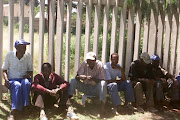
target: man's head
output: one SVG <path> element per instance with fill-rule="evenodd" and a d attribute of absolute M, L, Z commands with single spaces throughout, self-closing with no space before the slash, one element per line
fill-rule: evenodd
<path fill-rule="evenodd" d="M 153 55 L 151 56 L 152 64 L 154 67 L 158 67 L 160 62 L 160 57 L 157 55 Z"/>
<path fill-rule="evenodd" d="M 140 59 L 141 61 L 146 64 L 150 64 L 152 61 L 150 58 L 149 54 L 147 52 L 143 52 L 142 54 L 141 52 Z"/>
<path fill-rule="evenodd" d="M 89 68 L 93 68 L 95 66 L 96 60 L 96 54 L 93 52 L 89 52 L 86 54 L 86 58 L 87 64 L 91 67 Z"/>
<path fill-rule="evenodd" d="M 23 40 L 24 39 L 18 39 L 20 40 L 16 40 L 15 43 L 14 47 L 16 48 L 17 53 L 24 55 L 26 51 L 26 45 L 29 45 L 30 43 Z"/>
<path fill-rule="evenodd" d="M 118 63 L 119 59 L 119 55 L 116 53 L 112 53 L 111 56 L 111 63 L 112 65 L 116 65 Z"/>
<path fill-rule="evenodd" d="M 51 73 L 51 67 L 50 63 L 43 63 L 41 68 L 42 74 L 43 72 L 44 77 L 49 77 L 49 76 Z"/>

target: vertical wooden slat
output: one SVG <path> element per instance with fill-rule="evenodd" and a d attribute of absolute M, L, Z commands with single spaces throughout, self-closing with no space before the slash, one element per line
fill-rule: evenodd
<path fill-rule="evenodd" d="M 0 27 L 0 66 L 2 66 L 3 54 L 3 0 L 0 0 L 0 24 L 1 22 Z M 0 70 L 0 100 L 2 100 L 2 70 Z"/>
<path fill-rule="evenodd" d="M 56 30 L 57 28 L 56 39 L 56 63 L 55 67 L 56 65 L 55 71 L 57 74 L 61 76 L 62 74 L 62 56 L 63 52 L 62 54 L 63 48 L 63 38 L 64 22 L 64 0 L 58 0 L 57 3 L 57 25 Z"/>
<path fill-rule="evenodd" d="M 54 27 L 55 23 L 55 17 L 54 19 L 55 15 L 54 17 L 55 11 L 55 0 L 50 0 L 50 3 L 47 4 L 50 4 L 49 11 L 49 45 L 48 49 L 49 47 L 48 54 L 48 61 L 52 66 L 52 70 L 54 70 L 54 29 L 55 25 Z"/>
<path fill-rule="evenodd" d="M 151 9 L 151 13 L 150 24 L 149 39 L 148 44 L 148 52 L 150 56 L 154 55 L 156 51 L 155 52 L 156 48 L 156 44 L 157 32 L 157 12 L 156 14 L 155 10 Z"/>
<path fill-rule="evenodd" d="M 139 56 L 140 44 L 141 32 L 141 28 L 142 14 L 141 10 L 139 10 L 137 11 L 136 20 L 136 26 L 135 35 L 134 50 L 134 55 L 133 60 L 137 60 Z"/>
<path fill-rule="evenodd" d="M 102 63 L 105 64 L 106 62 L 107 50 L 108 36 L 108 31 L 109 17 L 109 7 L 110 3 L 109 5 L 109 0 L 107 0 L 106 3 L 105 7 L 104 8 L 104 16 L 103 31 L 103 37 L 102 52 Z"/>
<path fill-rule="evenodd" d="M 24 27 L 24 0 L 20 0 L 19 3 L 20 1 L 19 15 L 19 38 L 22 39 L 23 39 Z"/>
<path fill-rule="evenodd" d="M 169 50 L 171 35 L 172 21 L 172 14 L 171 16 L 172 13 L 168 10 L 166 17 L 167 19 L 165 24 L 166 24 L 165 36 L 164 49 L 163 64 L 163 69 L 164 67 L 167 71 L 168 70 L 169 58 Z"/>
<path fill-rule="evenodd" d="M 30 10 L 29 23 L 29 37 L 31 45 L 30 43 L 31 47 L 30 48 L 31 57 L 32 55 L 32 61 L 33 59 L 34 51 L 33 53 L 34 45 L 34 0 L 30 0 Z"/>
<path fill-rule="evenodd" d="M 89 51 L 90 49 L 90 38 L 91 24 L 91 14 L 92 4 L 92 0 L 89 0 L 87 5 L 86 6 L 86 21 L 85 36 L 85 44 L 84 55 L 84 59 L 86 55 Z"/>
<path fill-rule="evenodd" d="M 157 42 L 157 46 L 156 53 L 161 59 L 162 61 L 163 49 L 163 42 L 164 28 L 165 15 L 166 14 L 162 11 L 161 10 L 158 16 L 158 31 Z"/>
<path fill-rule="evenodd" d="M 122 8 L 121 9 L 120 24 L 119 40 L 119 46 L 118 50 L 119 58 L 119 63 L 123 68 L 124 66 L 124 58 L 125 44 L 125 36 L 126 22 L 127 10 L 126 12 L 127 7 L 125 6 Z"/>
<path fill-rule="evenodd" d="M 65 80 L 69 81 L 69 75 L 70 71 L 69 73 L 70 67 L 70 46 L 71 32 L 71 18 L 72 4 L 72 0 L 69 0 L 67 3 L 67 16 L 66 31 L 66 58 L 65 62 L 66 60 L 65 65 Z"/>
<path fill-rule="evenodd" d="M 99 35 L 100 21 L 100 14 L 101 4 L 101 0 L 98 0 L 98 2 L 95 7 L 95 15 L 94 26 L 95 24 L 94 29 L 94 33 L 93 48 L 93 52 L 97 53 L 96 54 L 97 60 L 98 58 L 98 54 L 99 48 L 98 50 L 99 46 Z"/>
<path fill-rule="evenodd" d="M 14 32 L 14 0 L 9 0 L 9 5 L 8 20 L 8 24 L 9 38 L 9 51 L 12 51 L 13 50 L 13 46 Z"/>
<path fill-rule="evenodd" d="M 179 35 L 177 40 L 177 50 L 176 50 L 176 53 L 177 53 L 177 58 L 176 58 L 176 66 L 175 65 L 176 69 L 175 69 L 175 76 L 180 75 L 180 25 L 178 26 L 178 34 Z M 180 13 L 180 7 L 178 6 L 178 13 Z M 178 4 L 180 4 L 180 0 Z M 179 22 L 180 22 L 180 19 Z M 179 23 L 180 24 L 180 23 Z"/>
<path fill-rule="evenodd" d="M 144 22 L 144 28 L 143 41 L 143 45 L 142 52 L 147 52 L 148 50 L 148 45 L 149 31 L 149 19 L 146 19 L 145 17 Z"/>
<path fill-rule="evenodd" d="M 175 76 L 180 75 L 180 32 L 177 34 L 179 34 L 179 39 L 177 41 L 177 48 L 176 52 L 177 50 L 177 55 L 176 66 L 176 70 L 175 75 L 177 75 Z M 179 32 L 180 30 L 180 24 L 178 30 L 179 28 Z"/>
<path fill-rule="evenodd" d="M 39 49 L 40 47 L 39 51 L 38 66 L 38 72 L 41 72 L 41 66 L 43 63 L 43 57 L 44 51 L 43 53 L 44 47 L 44 26 L 45 28 L 44 23 L 44 14 L 45 4 L 45 0 L 41 0 L 40 3 L 40 12 L 39 27 Z"/>
<path fill-rule="evenodd" d="M 176 51 L 177 43 L 178 33 L 179 19 L 179 13 L 178 15 L 177 10 L 174 14 L 172 25 L 172 29 L 171 40 L 171 48 L 170 59 L 169 72 L 174 75 L 175 71 L 175 67 L 176 55 Z"/>
<path fill-rule="evenodd" d="M 116 52 L 116 45 L 117 31 L 117 20 L 118 10 L 119 0 L 115 0 L 116 3 L 114 7 L 113 8 L 113 15 L 112 22 L 111 37 L 111 42 L 110 51 L 110 55 L 115 52 Z"/>
<path fill-rule="evenodd" d="M 82 26 L 82 4 L 83 0 L 79 0 L 77 8 L 77 12 L 76 27 L 76 42 L 75 57 L 75 66 L 74 73 L 75 75 L 79 67 L 80 63 L 80 56 L 81 42 L 81 36 L 82 28 L 81 30 Z"/>
<path fill-rule="evenodd" d="M 127 39 L 127 43 L 126 47 L 127 45 L 126 50 L 126 60 L 125 69 L 126 77 L 128 74 L 130 65 L 132 61 L 133 49 L 133 45 L 134 35 L 132 35 L 134 32 L 134 13 L 135 11 L 133 6 L 130 10 L 129 8 L 129 12 L 128 15 L 129 13 L 128 18 L 128 30 Z"/>

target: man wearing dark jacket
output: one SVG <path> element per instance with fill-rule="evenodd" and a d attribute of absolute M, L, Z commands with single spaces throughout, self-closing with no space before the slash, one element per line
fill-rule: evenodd
<path fill-rule="evenodd" d="M 146 99 L 146 107 L 148 111 L 153 112 L 157 112 L 157 111 L 154 107 L 154 102 L 153 91 L 155 82 L 154 77 L 152 72 L 152 68 L 150 63 L 152 62 L 148 53 L 146 52 L 145 52 L 140 55 L 140 59 L 136 60 L 131 63 L 129 74 L 130 79 L 132 82 L 134 86 L 134 93 L 136 101 L 137 110 L 140 112 L 144 112 L 143 108 L 142 107 L 144 104 L 143 96 L 143 92 L 145 93 Z"/>

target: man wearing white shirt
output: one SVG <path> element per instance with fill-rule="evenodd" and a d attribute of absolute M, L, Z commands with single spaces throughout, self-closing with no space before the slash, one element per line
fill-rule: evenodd
<path fill-rule="evenodd" d="M 11 95 L 11 113 L 10 118 L 13 119 L 17 116 L 16 115 L 17 110 L 22 110 L 24 106 L 29 106 L 30 104 L 30 98 L 29 96 L 31 85 L 33 74 L 33 67 L 31 55 L 28 53 L 26 53 L 26 45 L 27 45 L 31 44 L 27 42 L 22 39 L 18 39 L 20 40 L 16 40 L 15 45 L 16 51 L 11 51 L 7 54 L 4 62 L 2 66 L 3 72 L 3 76 L 5 80 L 5 86 L 10 89 Z"/>
<path fill-rule="evenodd" d="M 133 88 L 131 83 L 128 79 L 127 81 L 123 70 L 119 64 L 118 63 L 119 57 L 117 53 L 113 53 L 112 55 L 111 53 L 111 62 L 106 63 L 104 66 L 105 72 L 106 72 L 106 76 L 107 88 L 109 93 L 111 97 L 112 102 L 114 106 L 113 111 L 116 113 L 114 114 L 118 114 L 117 111 L 117 106 L 118 108 L 121 104 L 120 96 L 119 96 L 118 92 L 120 91 L 124 91 L 125 95 L 125 104 L 128 105 L 130 105 L 127 103 L 133 102 L 135 101 L 134 97 Z"/>

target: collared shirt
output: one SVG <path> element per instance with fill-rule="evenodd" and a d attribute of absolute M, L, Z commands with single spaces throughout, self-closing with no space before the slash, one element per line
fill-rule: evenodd
<path fill-rule="evenodd" d="M 116 76 L 117 77 L 121 78 L 122 74 L 121 76 L 121 71 L 118 69 L 113 69 L 110 62 L 109 62 L 105 64 L 104 67 L 106 74 L 106 80 L 116 80 Z M 121 66 L 119 64 L 116 65 Z"/>
<path fill-rule="evenodd" d="M 12 52 L 8 52 L 8 54 L 7 54 L 4 62 L 2 66 L 3 71 L 4 70 L 7 70 L 8 72 L 8 79 L 22 78 L 24 74 L 25 75 L 26 75 L 28 71 L 33 71 L 33 67 L 31 55 L 29 53 L 25 53 L 23 57 L 19 60 L 16 55 L 16 52 L 14 51 L 10 51 Z"/>
<path fill-rule="evenodd" d="M 91 77 L 97 79 L 101 80 L 105 80 L 105 71 L 103 65 L 103 63 L 101 61 L 97 60 L 96 61 L 95 65 L 92 70 L 87 63 L 87 61 L 84 61 L 81 65 L 77 72 L 78 75 L 80 75 L 93 76 Z"/>
<path fill-rule="evenodd" d="M 48 81 L 45 81 L 45 80 L 42 73 L 39 74 L 38 74 L 34 77 L 34 81 L 32 85 L 32 89 L 41 93 L 45 93 L 46 89 L 51 89 L 49 90 L 56 89 L 58 85 L 59 86 L 60 86 L 62 91 L 63 90 L 70 88 L 69 87 L 69 83 L 63 79 L 63 78 L 58 75 L 54 73 L 51 73 L 49 78 Z M 49 82 L 48 83 L 48 84 L 45 83 Z"/>

